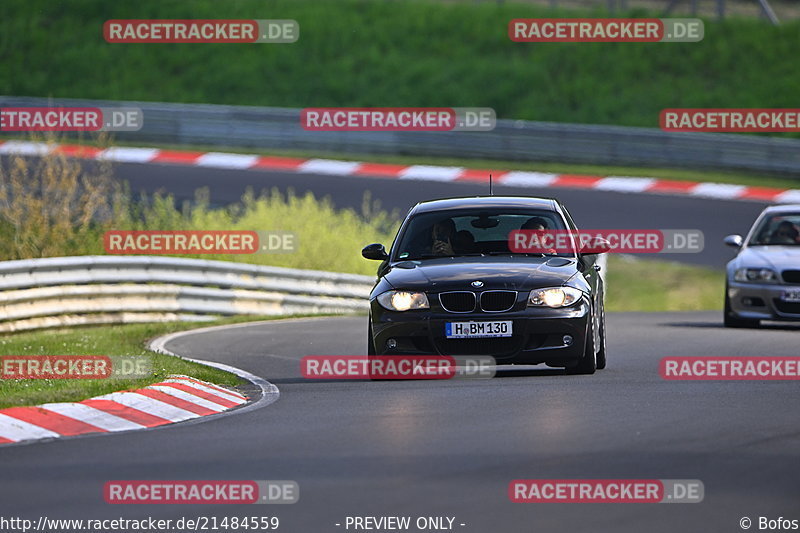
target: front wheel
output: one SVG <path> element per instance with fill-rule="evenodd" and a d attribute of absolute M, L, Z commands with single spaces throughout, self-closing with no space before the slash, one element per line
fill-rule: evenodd
<path fill-rule="evenodd" d="M 372 356 L 376 355 L 376 351 L 373 337 L 371 327 L 371 318 L 368 327 L 368 334 L 367 355 Z"/>
<path fill-rule="evenodd" d="M 597 362 L 596 369 L 604 369 L 606 366 L 606 320 L 605 316 L 604 303 L 602 299 L 602 293 L 601 295 L 600 303 L 599 338 L 599 342 L 600 344 L 597 355 Z"/>

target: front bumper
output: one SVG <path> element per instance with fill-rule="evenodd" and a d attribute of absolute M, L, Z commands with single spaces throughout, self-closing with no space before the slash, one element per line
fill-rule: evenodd
<path fill-rule="evenodd" d="M 791 289 L 799 289 L 796 285 L 742 283 L 728 279 L 728 296 L 732 312 L 738 317 L 743 319 L 793 321 L 800 321 L 800 302 L 786 302 L 781 299 L 783 291 Z"/>
<path fill-rule="evenodd" d="M 527 308 L 523 310 L 498 313 L 451 313 L 426 310 L 399 312 L 387 311 L 373 299 L 371 303 L 371 328 L 377 355 L 484 355 L 494 357 L 498 364 L 536 364 L 545 363 L 550 366 L 563 367 L 573 366 L 583 357 L 591 311 L 589 302 L 585 297 L 581 302 L 568 308 L 559 309 Z M 446 339 L 445 334 L 445 322 L 480 321 L 512 320 L 512 337 L 469 339 Z M 564 344 L 564 338 L 567 334 L 574 340 L 569 344 Z M 397 345 L 389 349 L 390 340 Z"/>

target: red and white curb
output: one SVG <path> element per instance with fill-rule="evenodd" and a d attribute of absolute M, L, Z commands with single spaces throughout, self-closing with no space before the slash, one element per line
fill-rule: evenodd
<path fill-rule="evenodd" d="M 72 157 L 128 163 L 147 163 L 170 164 L 228 169 L 245 169 L 320 174 L 326 175 L 448 182 L 486 182 L 491 172 L 496 184 L 520 187 L 543 188 L 571 188 L 628 193 L 645 193 L 679 195 L 729 200 L 748 200 L 778 203 L 800 203 L 800 189 L 782 189 L 707 182 L 674 181 L 647 177 L 578 175 L 523 171 L 510 171 L 427 165 L 402 165 L 319 159 L 312 159 L 213 152 L 162 150 L 153 148 L 115 147 L 104 149 L 78 145 L 54 144 L 23 141 L 0 141 L 0 154 L 42 155 L 53 152 Z"/>
<path fill-rule="evenodd" d="M 14 407 L 0 410 L 0 444 L 17 443 L 35 440 L 98 433 L 105 433 L 145 429 L 221 413 L 247 403 L 249 399 L 238 392 L 182 375 L 176 375 L 157 383 L 139 389 L 112 393 L 73 403 L 50 403 L 36 406 Z"/>

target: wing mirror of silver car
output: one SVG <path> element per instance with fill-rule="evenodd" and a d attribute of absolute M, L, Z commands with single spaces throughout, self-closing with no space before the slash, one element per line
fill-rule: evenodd
<path fill-rule="evenodd" d="M 732 235 L 729 235 L 724 238 L 724 243 L 729 246 L 737 248 L 741 248 L 743 244 L 743 239 L 741 235 L 736 234 Z"/>

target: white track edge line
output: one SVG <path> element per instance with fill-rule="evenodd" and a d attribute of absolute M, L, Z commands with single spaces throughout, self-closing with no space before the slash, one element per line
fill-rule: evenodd
<path fill-rule="evenodd" d="M 219 413 L 184 422 L 183 424 L 203 422 L 211 418 L 242 413 L 265 407 L 278 400 L 281 395 L 278 387 L 257 375 L 235 367 L 221 363 L 185 357 L 167 349 L 166 344 L 171 341 L 185 336 L 214 330 L 232 328 L 272 321 L 256 321 L 250 323 L 205 327 L 163 335 L 152 340 L 147 346 L 150 350 L 225 371 L 232 373 L 258 387 L 261 392 L 261 397 L 254 402 L 250 402 L 240 406 L 234 407 Z"/>

